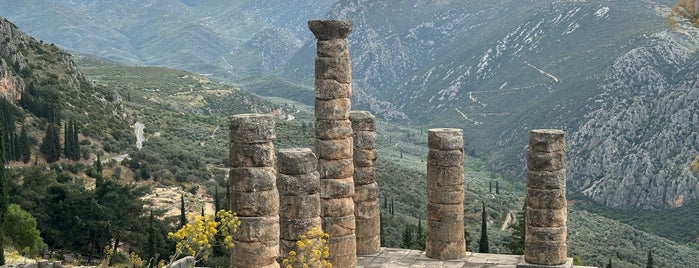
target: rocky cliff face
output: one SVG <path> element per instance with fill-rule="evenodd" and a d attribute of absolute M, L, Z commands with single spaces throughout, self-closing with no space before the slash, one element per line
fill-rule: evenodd
<path fill-rule="evenodd" d="M 26 67 L 26 59 L 24 55 L 20 53 L 18 44 L 24 43 L 27 41 L 21 33 L 10 22 L 3 18 L 0 18 L 0 48 L 0 96 L 12 101 L 18 101 L 21 97 L 22 92 L 24 89 L 24 84 L 21 78 L 17 79 L 16 71 Z"/>
<path fill-rule="evenodd" d="M 682 27 L 672 30 L 667 30 L 651 35 L 643 45 L 633 49 L 615 61 L 602 87 L 604 91 L 593 100 L 603 105 L 585 114 L 585 121 L 570 137 L 570 164 L 571 184 L 596 201 L 615 207 L 636 207 L 649 208 L 678 207 L 691 200 L 699 198 L 699 176 L 691 170 L 699 145 L 699 133 L 695 130 L 699 122 L 699 83 L 699 58 L 695 55 L 699 48 L 699 31 L 691 27 Z"/>

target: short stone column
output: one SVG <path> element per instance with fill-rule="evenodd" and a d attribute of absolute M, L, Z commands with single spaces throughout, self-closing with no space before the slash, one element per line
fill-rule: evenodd
<path fill-rule="evenodd" d="M 305 234 L 314 227 L 322 228 L 320 214 L 320 176 L 317 170 L 317 158 L 310 148 L 293 148 L 291 149 L 280 149 L 277 155 L 277 186 L 280 196 L 280 254 L 282 258 L 285 258 L 290 250 L 297 250 L 295 243 L 299 240 L 300 236 Z"/>
<path fill-rule="evenodd" d="M 280 267 L 276 261 L 279 254 L 279 195 L 276 185 L 275 158 L 273 142 L 276 138 L 274 118 L 270 115 L 252 114 L 241 114 L 230 117 L 230 138 L 229 159 L 231 168 L 229 173 L 230 191 L 230 206 L 232 211 L 237 214 L 241 224 L 234 236 L 234 246 L 231 251 L 231 267 Z"/>
<path fill-rule="evenodd" d="M 375 166 L 377 155 L 375 147 L 377 137 L 374 126 L 375 124 L 375 117 L 370 112 L 364 111 L 352 111 L 350 114 L 350 121 L 352 122 L 353 136 L 354 185 L 355 189 L 354 201 L 355 211 L 356 233 L 356 247 L 357 255 L 368 255 L 380 252 L 380 206 L 378 197 L 379 193 L 379 188 L 375 178 Z"/>
<path fill-rule="evenodd" d="M 539 265 L 547 265 L 551 266 L 564 264 L 568 261 L 566 240 L 567 230 L 566 222 L 567 218 L 566 181 L 566 147 L 564 137 L 565 132 L 560 130 L 540 129 L 531 130 L 527 158 L 527 171 L 525 252 L 524 256 L 527 263 Z"/>
<path fill-rule="evenodd" d="M 463 133 L 462 129 L 442 128 L 428 130 L 427 190 L 428 199 L 426 229 L 426 257 L 443 260 L 456 259 L 466 256 L 466 250 L 464 234 L 464 207 L 463 202 L 465 193 L 463 159 Z"/>
<path fill-rule="evenodd" d="M 356 267 L 356 250 L 354 204 L 352 197 L 354 195 L 353 166 L 353 144 L 351 124 L 349 120 L 351 105 L 350 101 L 351 89 L 351 68 L 347 36 L 351 32 L 353 24 L 352 20 L 315 20 L 308 22 L 308 26 L 317 39 L 317 57 L 315 61 L 315 114 L 316 118 L 315 141 L 315 151 L 319 160 L 318 168 L 321 178 L 321 211 L 323 230 L 330 235 L 329 243 L 330 255 L 329 260 L 335 268 Z"/>

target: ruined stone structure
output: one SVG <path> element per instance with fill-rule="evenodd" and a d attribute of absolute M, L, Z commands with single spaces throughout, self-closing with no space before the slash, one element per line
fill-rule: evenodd
<path fill-rule="evenodd" d="M 352 111 L 350 114 L 350 120 L 352 124 L 353 134 L 353 147 L 354 181 L 355 193 L 354 198 L 356 230 L 356 250 L 357 255 L 365 255 L 380 253 L 380 220 L 379 187 L 376 181 L 375 174 L 375 165 L 377 157 L 376 148 L 375 116 L 366 111 Z"/>
<path fill-rule="evenodd" d="M 463 160 L 463 133 L 462 129 L 438 128 L 428 130 L 427 190 L 428 199 L 426 227 L 426 256 L 430 258 L 445 260 L 457 259 L 466 256 L 464 232 L 464 207 L 463 203 L 465 194 Z"/>
<path fill-rule="evenodd" d="M 280 267 L 276 260 L 279 254 L 279 239 L 280 235 L 279 220 L 279 196 L 276 184 L 275 159 L 273 140 L 276 140 L 275 122 L 272 116 L 257 114 L 241 114 L 230 117 L 230 138 L 229 159 L 231 167 L 229 177 L 231 191 L 230 196 L 230 207 L 237 215 L 241 223 L 233 238 L 235 246 L 231 251 L 231 267 Z"/>
<path fill-rule="evenodd" d="M 286 254 L 291 250 L 297 250 L 294 245 L 301 235 L 303 235 L 314 227 L 321 228 L 320 207 L 320 176 L 317 170 L 317 158 L 310 148 L 294 148 L 292 149 L 280 149 L 277 155 L 277 186 L 280 196 L 280 253 L 282 258 L 287 257 Z"/>
<path fill-rule="evenodd" d="M 530 135 L 527 160 L 526 218 L 525 259 L 527 263 L 539 265 L 560 265 L 568 262 L 566 239 L 567 231 L 566 171 L 565 167 L 566 161 L 564 132 L 560 130 L 540 129 L 531 131 Z"/>
<path fill-rule="evenodd" d="M 354 204 L 353 199 L 354 191 L 353 144 L 351 124 L 349 120 L 351 105 L 350 101 L 351 89 L 351 68 L 347 37 L 352 30 L 353 22 L 349 20 L 316 20 L 308 22 L 308 26 L 317 39 L 317 57 L 315 61 L 315 114 L 316 118 L 315 131 L 315 151 L 319 160 L 318 168 L 321 178 L 321 213 L 323 230 L 331 236 L 328 242 L 330 253 L 329 261 L 336 267 L 356 267 L 356 249 Z"/>

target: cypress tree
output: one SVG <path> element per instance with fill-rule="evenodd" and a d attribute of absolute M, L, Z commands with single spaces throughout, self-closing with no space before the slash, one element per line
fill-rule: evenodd
<path fill-rule="evenodd" d="M 526 205 L 524 205 L 521 210 L 517 215 L 518 220 L 516 224 L 512 225 L 512 232 L 511 241 L 507 245 L 510 250 L 512 254 L 519 255 L 524 254 L 524 249 L 525 245 L 524 241 L 525 237 L 525 225 Z"/>
<path fill-rule="evenodd" d="M 3 136 L 1 132 L 0 132 L 0 226 L 4 224 L 6 214 L 8 205 L 8 184 L 6 180 L 5 169 L 5 160 L 4 156 L 1 152 L 5 151 L 4 150 L 3 141 Z M 4 248 L 4 236 L 0 234 L 0 265 L 5 265 Z"/>
<path fill-rule="evenodd" d="M 78 129 L 75 121 L 73 119 L 72 122 L 72 153 L 73 159 L 71 160 L 78 161 L 80 158 L 80 147 L 78 135 Z"/>
<path fill-rule="evenodd" d="M 479 253 L 489 253 L 489 247 L 487 229 L 487 213 L 486 211 L 484 201 L 482 204 L 482 220 L 481 233 L 481 237 L 479 241 Z"/>
<path fill-rule="evenodd" d="M 72 135 L 69 121 L 64 124 L 64 145 L 63 152 L 64 156 L 68 159 L 72 159 L 72 154 L 71 156 L 72 150 Z"/>
<path fill-rule="evenodd" d="M 652 254 L 652 251 L 649 251 L 647 255 L 647 261 L 646 268 L 653 268 L 654 266 L 654 262 Z"/>
<path fill-rule="evenodd" d="M 496 194 L 499 194 L 499 181 L 496 181 L 496 185 L 495 190 L 496 188 Z"/>
<path fill-rule="evenodd" d="M 405 226 L 404 231 L 402 235 L 402 242 L 401 247 L 403 248 L 410 249 L 414 242 L 414 236 L 413 225 L 406 223 Z"/>
<path fill-rule="evenodd" d="M 45 137 L 39 150 L 46 156 L 46 161 L 50 163 L 57 161 L 60 157 L 61 152 L 59 136 L 57 127 L 53 124 L 48 124 Z"/>
<path fill-rule="evenodd" d="M 20 136 L 19 139 L 19 148 L 21 159 L 24 163 L 28 163 L 30 161 L 31 157 L 31 152 L 28 137 L 27 132 L 24 126 L 23 126 L 21 130 Z"/>
<path fill-rule="evenodd" d="M 390 208 L 390 212 L 391 216 L 394 216 L 394 200 L 392 196 L 391 201 Z"/>
<path fill-rule="evenodd" d="M 416 249 L 421 250 L 425 250 L 426 245 L 424 228 L 421 223 L 421 219 L 419 219 L 418 224 L 416 231 L 414 246 L 413 248 Z"/>
<path fill-rule="evenodd" d="M 608 264 L 604 267 L 607 268 L 612 268 L 612 261 L 610 257 Z"/>
<path fill-rule="evenodd" d="M 218 192 L 218 186 L 215 186 L 214 206 L 214 214 L 216 215 L 221 208 L 220 203 Z"/>
<path fill-rule="evenodd" d="M 181 228 L 187 223 L 185 207 L 184 194 L 184 192 L 181 196 L 180 221 L 180 225 L 179 227 Z"/>
<path fill-rule="evenodd" d="M 492 181 L 490 181 L 489 184 L 489 193 L 492 193 Z"/>

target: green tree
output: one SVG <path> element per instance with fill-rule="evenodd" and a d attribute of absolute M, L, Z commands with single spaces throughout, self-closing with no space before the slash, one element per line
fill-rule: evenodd
<path fill-rule="evenodd" d="M 32 255 L 36 255 L 45 245 L 40 236 L 40 232 L 37 228 L 37 224 L 36 220 L 33 216 L 16 204 L 10 204 L 7 210 L 7 214 L 3 223 L 2 228 L 4 236 L 10 240 L 12 245 L 17 249 L 21 251 L 25 251 Z"/>
<path fill-rule="evenodd" d="M 517 213 L 517 223 L 511 226 L 512 231 L 511 240 L 507 245 L 510 250 L 512 254 L 519 255 L 524 254 L 524 249 L 525 245 L 524 241 L 525 237 L 525 229 L 526 205 L 524 205 L 521 211 Z"/>
<path fill-rule="evenodd" d="M 654 266 L 654 260 L 652 255 L 652 251 L 649 251 L 647 255 L 647 261 L 646 268 L 653 268 Z"/>
<path fill-rule="evenodd" d="M 7 210 L 8 198 L 8 186 L 5 168 L 5 162 L 4 153 L 3 138 L 2 132 L 0 132 L 0 224 L 4 225 Z M 0 235 L 0 265 L 5 265 L 4 250 L 4 236 Z"/>
<path fill-rule="evenodd" d="M 487 214 L 484 202 L 482 204 L 482 220 L 481 233 L 481 237 L 479 241 L 479 253 L 489 253 L 489 246 L 487 230 Z"/>
<path fill-rule="evenodd" d="M 59 136 L 59 132 L 57 128 L 54 124 L 48 124 L 45 137 L 40 147 L 40 151 L 43 153 L 46 158 L 46 161 L 50 163 L 57 161 L 60 157 L 61 152 Z"/>
<path fill-rule="evenodd" d="M 604 267 L 607 268 L 612 268 L 613 266 L 612 265 L 612 261 L 610 257 L 608 264 Z"/>
<path fill-rule="evenodd" d="M 413 245 L 415 237 L 414 232 L 414 227 L 412 224 L 406 223 L 404 228 L 404 232 L 402 234 L 402 241 L 401 248 L 404 248 L 409 249 Z"/>
<path fill-rule="evenodd" d="M 26 128 L 23 125 L 22 127 L 19 139 L 19 148 L 21 160 L 25 163 L 29 162 L 31 158 L 31 153 L 28 136 Z"/>
<path fill-rule="evenodd" d="M 425 238 L 425 231 L 423 225 L 422 227 L 421 219 L 419 219 L 418 224 L 416 229 L 415 240 L 413 244 L 413 249 L 421 250 L 425 250 L 426 245 Z"/>
<path fill-rule="evenodd" d="M 573 256 L 573 265 L 579 266 L 583 265 L 583 263 L 582 259 L 578 256 Z"/>
<path fill-rule="evenodd" d="M 180 228 L 184 227 L 187 223 L 186 212 L 185 207 L 184 192 L 181 196 L 181 202 L 180 213 L 180 217 L 179 228 Z"/>

